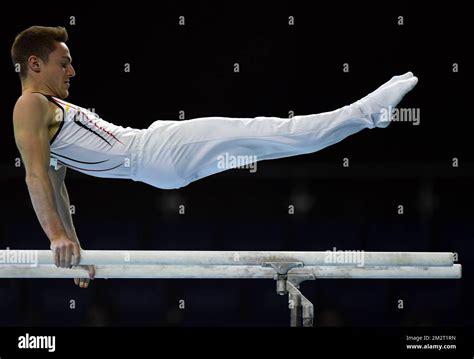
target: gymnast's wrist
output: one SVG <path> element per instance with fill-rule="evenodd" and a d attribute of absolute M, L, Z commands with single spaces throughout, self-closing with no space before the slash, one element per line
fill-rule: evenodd
<path fill-rule="evenodd" d="M 76 242 L 69 236 L 68 236 L 66 232 L 61 233 L 61 232 L 58 233 L 49 237 L 50 242 L 51 244 L 55 242 L 66 240 L 68 240 L 72 242 Z"/>

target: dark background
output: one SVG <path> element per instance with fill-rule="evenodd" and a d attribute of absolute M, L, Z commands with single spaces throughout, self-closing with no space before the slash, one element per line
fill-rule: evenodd
<path fill-rule="evenodd" d="M 75 209 L 74 220 L 83 249 L 228 250 L 311 250 L 344 249 L 374 251 L 456 251 L 463 268 L 462 280 L 319 280 L 302 284 L 302 292 L 315 304 L 317 326 L 457 326 L 472 325 L 473 203 L 472 92 L 466 89 L 472 79 L 467 56 L 473 41 L 467 37 L 472 30 L 464 8 L 433 8 L 418 11 L 394 5 L 388 9 L 335 4 L 331 7 L 264 3 L 254 4 L 205 2 L 194 6 L 161 2 L 151 7 L 140 5 L 113 6 L 107 11 L 92 6 L 54 5 L 44 11 L 28 9 L 0 14 L 1 129 L 0 188 L 1 209 L 0 246 L 18 249 L 46 249 L 50 247 L 30 203 L 23 170 L 14 166 L 19 155 L 14 143 L 11 113 L 22 88 L 8 56 L 15 34 L 32 25 L 65 26 L 70 33 L 69 46 L 77 76 L 73 79 L 68 101 L 95 110 L 105 121 L 143 129 L 156 120 L 173 120 L 184 110 L 188 119 L 207 116 L 245 117 L 302 115 L 333 110 L 361 98 L 395 75 L 411 71 L 420 79 L 416 88 L 404 98 L 400 106 L 421 108 L 421 124 L 394 123 L 386 129 L 365 130 L 315 154 L 258 163 L 257 174 L 238 169 L 211 176 L 179 190 L 162 190 L 130 181 L 93 178 L 69 170 L 66 183 Z M 278 296 L 271 280 L 96 280 L 86 291 L 75 286 L 72 280 L 0 280 L 0 326 L 90 325 L 95 326 L 286 326 L 290 321 L 286 298 Z M 186 26 L 178 26 L 178 16 L 186 17 Z M 186 215 L 178 215 L 178 206 L 185 204 Z M 131 73 L 123 73 L 124 63 L 131 63 Z M 345 156 L 351 161 L 349 169 L 341 166 Z M 295 26 L 288 26 L 288 16 L 295 16 Z M 233 73 L 233 63 L 240 63 L 240 73 Z M 295 205 L 295 215 L 288 215 L 288 205 Z M 342 72 L 342 64 L 348 62 L 351 72 Z M 397 25 L 397 16 L 404 16 L 404 26 Z M 404 205 L 404 215 L 397 214 L 397 205 Z M 452 73 L 453 62 L 459 64 L 459 73 Z M 452 158 L 459 159 L 459 168 L 452 167 Z M 69 25 L 69 16 L 75 16 L 76 26 Z M 178 309 L 180 299 L 185 301 L 185 310 Z M 398 300 L 404 300 L 404 309 L 398 309 Z M 69 309 L 71 299 L 75 301 L 75 310 Z"/>

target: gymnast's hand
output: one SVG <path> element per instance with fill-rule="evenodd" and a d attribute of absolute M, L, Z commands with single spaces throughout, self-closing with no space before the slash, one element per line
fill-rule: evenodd
<path fill-rule="evenodd" d="M 90 280 L 93 280 L 95 276 L 95 266 L 91 265 L 82 265 L 78 267 L 80 267 L 85 269 L 88 270 L 89 274 L 89 278 L 75 278 L 73 282 L 81 288 L 86 288 L 89 286 Z"/>
<path fill-rule="evenodd" d="M 51 249 L 53 253 L 53 258 L 56 266 L 63 268 L 70 268 L 79 265 L 80 261 L 80 247 L 78 243 L 71 240 L 67 236 L 63 236 L 51 241 Z"/>
<path fill-rule="evenodd" d="M 55 263 L 56 267 L 67 268 L 71 268 L 74 266 L 78 266 L 87 270 L 89 274 L 89 278 L 75 278 L 74 283 L 82 288 L 87 288 L 89 284 L 91 279 L 94 279 L 95 275 L 95 267 L 92 265 L 83 265 L 79 266 L 80 260 L 80 251 L 81 249 L 79 243 L 76 241 L 72 241 L 66 237 L 61 237 L 51 242 L 51 249 L 53 252 L 53 256 Z"/>

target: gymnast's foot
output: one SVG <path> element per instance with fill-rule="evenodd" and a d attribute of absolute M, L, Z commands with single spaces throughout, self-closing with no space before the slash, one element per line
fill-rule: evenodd
<path fill-rule="evenodd" d="M 407 93 L 413 89 L 418 82 L 418 78 L 410 72 L 403 75 L 394 77 L 376 90 L 360 100 L 356 102 L 362 112 L 366 117 L 371 119 L 376 127 L 383 128 L 387 127 L 390 124 L 393 110 Z"/>
<path fill-rule="evenodd" d="M 407 73 L 397 76 L 393 76 L 390 80 L 381 85 L 381 86 L 371 93 L 368 95 L 370 96 L 380 91 L 384 88 L 394 83 L 400 81 L 398 80 L 403 80 L 411 78 L 414 76 L 412 72 L 407 72 Z"/>

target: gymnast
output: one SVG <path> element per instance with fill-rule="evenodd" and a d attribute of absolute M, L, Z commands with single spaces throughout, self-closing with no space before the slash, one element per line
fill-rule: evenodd
<path fill-rule="evenodd" d="M 385 128 L 390 124 L 392 111 L 409 91 L 413 89 L 419 79 L 409 72 L 393 78 L 365 97 L 351 104 L 329 112 L 284 118 L 259 116 L 254 118 L 205 117 L 184 121 L 161 120 L 153 122 L 145 129 L 126 128 L 107 122 L 91 111 L 65 101 L 75 73 L 67 44 L 68 34 L 64 27 L 33 26 L 17 34 L 11 49 L 12 61 L 19 70 L 22 92 L 15 105 L 13 115 L 15 141 L 25 167 L 25 179 L 35 213 L 49 241 L 56 266 L 66 268 L 79 265 L 81 249 L 69 209 L 69 198 L 65 183 L 66 167 L 95 177 L 129 179 L 146 183 L 160 189 L 177 189 L 203 178 L 232 168 L 219 165 L 220 158 L 244 156 L 260 161 L 314 153 L 364 129 Z M 96 273 L 94 266 L 87 266 L 90 278 L 75 278 L 75 284 L 86 289 Z"/>

